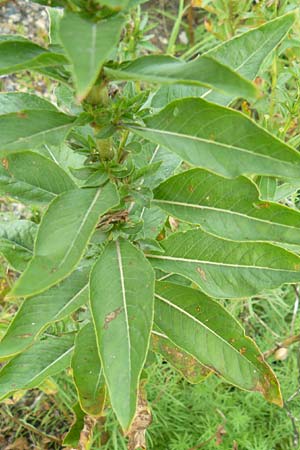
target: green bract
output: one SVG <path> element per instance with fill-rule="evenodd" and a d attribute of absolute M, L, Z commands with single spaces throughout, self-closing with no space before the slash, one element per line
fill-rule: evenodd
<path fill-rule="evenodd" d="M 0 371 L 0 399 L 16 391 L 36 387 L 46 378 L 71 367 L 78 398 L 74 411 L 77 419 L 65 440 L 65 445 L 77 446 L 85 416 L 100 417 L 109 402 L 124 432 L 130 432 L 141 397 L 141 376 L 150 351 L 159 352 L 191 383 L 200 383 L 212 372 L 244 390 L 260 392 L 269 402 L 283 405 L 278 380 L 254 342 L 246 336 L 242 327 L 221 304 L 220 299 L 245 298 L 288 283 L 300 282 L 300 257 L 289 250 L 300 247 L 300 213 L 275 201 L 300 185 L 300 156 L 298 151 L 263 128 L 241 112 L 227 106 L 236 98 L 254 101 L 259 93 L 253 81 L 264 61 L 287 34 L 295 19 L 294 14 L 288 14 L 232 39 L 189 61 L 167 55 L 149 55 L 127 60 L 130 9 L 143 2 L 132 0 L 69 2 L 44 0 L 37 3 L 66 7 L 62 17 L 53 11 L 55 44 L 46 49 L 20 37 L 3 36 L 0 40 L 0 76 L 25 70 L 37 71 L 57 80 L 56 104 L 34 95 L 22 93 L 4 93 L 0 95 L 0 195 L 39 210 L 35 223 L 30 217 L 2 222 L 0 226 L 0 252 L 9 267 L 20 273 L 9 294 L 10 298 L 21 297 L 23 302 L 0 342 L 0 359 L 7 362 Z M 53 324 L 62 320 L 71 325 L 58 332 Z M 276 188 L 276 177 L 282 185 Z"/>

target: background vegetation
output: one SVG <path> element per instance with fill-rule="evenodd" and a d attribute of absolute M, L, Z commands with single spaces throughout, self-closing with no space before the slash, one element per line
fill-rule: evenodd
<path fill-rule="evenodd" d="M 297 342 L 286 349 L 282 348 L 271 355 L 269 360 L 281 383 L 285 404 L 284 409 L 268 404 L 256 394 L 243 392 L 228 385 L 215 376 L 211 376 L 200 385 L 191 386 L 160 357 L 152 355 L 145 373 L 147 393 L 153 409 L 153 422 L 148 431 L 148 449 L 163 450 L 229 449 L 238 450 L 286 450 L 299 447 L 300 411 L 300 348 Z M 130 28 L 123 41 L 124 58 L 131 58 L 155 50 L 164 51 L 187 58 L 203 53 L 218 43 L 298 7 L 298 0 L 268 0 L 264 1 L 234 0 L 195 0 L 191 2 L 159 0 L 150 0 L 133 13 Z M 61 449 L 64 434 L 73 420 L 72 406 L 75 400 L 75 396 L 68 372 L 48 381 L 38 390 L 33 390 L 25 395 L 21 392 L 16 394 L 12 400 L 8 400 L 0 412 L 0 448 L 8 450 L 45 449 Z M 292 32 L 268 59 L 256 80 L 266 94 L 254 104 L 239 103 L 235 106 L 269 129 L 272 133 L 299 148 L 300 68 L 300 20 Z M 227 303 L 231 311 L 242 323 L 249 335 L 254 336 L 262 351 L 268 352 L 290 337 L 300 334 L 299 299 L 298 286 L 288 286 L 268 296 Z M 126 445 L 111 411 L 107 411 L 106 421 L 99 428 L 91 448 L 113 450 L 126 449 Z M 15 313 L 17 305 L 5 301 L 5 294 L 14 279 L 14 274 L 6 268 L 3 261 L 0 284 L 0 337 L 4 334 L 11 316 Z M 50 96 L 55 96 L 55 85 L 46 80 L 23 73 L 10 81 L 27 91 L 47 90 Z M 15 203 L 9 204 L 1 202 L 1 218 L 17 214 L 39 222 L 39 211 L 23 209 Z M 299 195 L 289 193 L 294 190 L 282 185 L 281 190 L 282 202 L 299 209 Z M 267 198 L 272 188 L 271 182 L 261 186 Z M 24 29 L 21 23 L 11 31 L 21 33 Z M 7 89 L 7 80 L 3 80 L 3 90 Z M 46 39 L 42 32 L 37 39 Z M 60 322 L 57 327 L 70 326 Z"/>

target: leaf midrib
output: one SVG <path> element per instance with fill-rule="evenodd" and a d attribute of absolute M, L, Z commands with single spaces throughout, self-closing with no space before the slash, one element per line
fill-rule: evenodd
<path fill-rule="evenodd" d="M 287 164 L 295 168 L 295 162 L 286 161 L 281 159 L 276 159 L 271 156 L 259 153 L 256 153 L 250 150 L 224 143 L 194 136 L 188 134 L 180 133 L 172 131 L 164 130 L 160 130 L 147 127 L 139 127 L 130 125 L 129 128 L 134 129 L 141 131 L 152 132 L 158 134 L 165 134 L 176 137 L 180 138 L 184 138 L 192 140 L 209 144 L 217 145 L 223 148 L 236 150 L 242 153 L 246 153 L 252 156 L 257 157 L 264 158 L 268 160 L 275 161 L 277 164 L 279 160 L 281 162 L 284 164 Z M 284 145 L 288 148 L 295 153 L 295 157 L 297 156 L 297 152 L 291 147 Z M 299 170 L 300 168 L 300 158 L 299 160 Z M 275 139 L 274 136 L 270 135 Z"/>
<path fill-rule="evenodd" d="M 298 270 L 285 269 L 273 268 L 260 266 L 238 265 L 230 263 L 217 262 L 204 260 L 200 260 L 181 257 L 161 255 L 147 254 L 146 253 L 146 257 L 149 258 L 167 260 L 173 261 L 184 262 L 199 264 L 220 266 L 238 268 L 245 268 L 255 270 L 267 270 L 277 272 L 287 272 L 300 274 Z"/>
<path fill-rule="evenodd" d="M 198 319 L 177 305 L 171 302 L 167 299 L 163 297 L 156 293 L 155 292 L 155 297 L 167 304 L 189 318 L 191 320 L 195 322 L 202 327 L 207 330 L 208 333 L 213 335 L 218 339 L 225 345 L 235 352 L 238 356 L 238 359 L 243 359 L 250 365 L 254 367 L 256 372 L 259 371 L 259 373 L 263 373 L 258 366 L 254 365 L 254 363 L 242 354 L 234 347 L 229 344 L 222 336 L 218 335 L 215 331 L 208 327 L 202 322 Z M 172 341 L 172 339 L 170 339 L 168 335 L 167 337 Z M 194 355 L 190 355 L 194 357 L 196 356 Z M 175 345 L 179 345 L 177 344 L 175 343 Z M 187 350 L 182 349 L 185 351 Z M 198 362 L 202 363 L 201 361 Z M 246 338 L 245 335 L 244 338 Z"/>
<path fill-rule="evenodd" d="M 255 221 L 265 223 L 270 225 L 274 225 L 288 228 L 289 229 L 293 229 L 299 231 L 300 228 L 294 226 L 278 223 L 280 222 L 273 222 L 265 219 L 261 219 L 256 217 L 235 211 L 219 208 L 203 205 L 199 205 L 195 204 L 176 201 L 159 199 L 154 198 L 152 201 L 154 203 L 160 203 L 191 208 L 205 210 L 205 209 L 223 213 L 230 214 L 238 216 Z"/>

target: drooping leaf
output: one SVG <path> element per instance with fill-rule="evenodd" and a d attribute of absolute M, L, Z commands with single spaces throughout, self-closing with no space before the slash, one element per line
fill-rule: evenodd
<path fill-rule="evenodd" d="M 184 351 L 176 345 L 165 335 L 161 333 L 153 331 L 151 337 L 151 349 L 156 352 L 162 355 L 189 383 L 196 384 L 200 383 L 206 379 L 212 372 L 212 371 L 201 364 L 192 356 Z"/>
<path fill-rule="evenodd" d="M 112 51 L 118 42 L 124 22 L 124 17 L 119 15 L 106 19 L 96 23 L 83 18 L 77 14 L 70 12 L 66 12 L 60 23 L 60 38 L 69 59 L 72 64 L 72 72 L 75 83 L 78 98 L 83 99 L 88 93 L 98 77 L 101 68 L 106 59 L 108 59 Z"/>
<path fill-rule="evenodd" d="M 81 431 L 83 430 L 84 426 L 84 420 L 85 414 L 82 410 L 79 403 L 76 403 L 72 408 L 74 415 L 74 420 L 70 429 L 64 438 L 63 443 L 64 446 L 68 446 L 73 448 L 77 448 L 79 443 Z"/>
<path fill-rule="evenodd" d="M 0 115 L 4 114 L 17 112 L 27 110 L 44 110 L 57 111 L 57 108 L 50 102 L 38 96 L 27 93 L 17 92 L 11 92 L 7 93 L 0 93 Z"/>
<path fill-rule="evenodd" d="M 71 364 L 73 371 L 73 375 L 78 394 L 79 401 L 82 409 L 86 413 L 93 416 L 101 416 L 103 411 L 105 400 L 105 385 L 101 363 L 98 351 L 94 327 L 91 323 L 87 323 L 78 333 L 75 340 L 75 346 Z"/>
<path fill-rule="evenodd" d="M 0 129 L 2 130 L 0 136 L 0 155 L 4 156 L 13 151 L 19 150 L 23 151 L 28 149 L 30 150 L 44 144 L 58 145 L 64 140 L 74 124 L 75 118 L 59 112 L 49 110 L 45 111 L 41 114 L 41 110 L 23 110 L 25 111 L 11 113 L 0 115 Z"/>
<path fill-rule="evenodd" d="M 10 36 L 1 36 L 0 43 L 0 75 L 6 75 L 24 70 L 35 70 L 41 68 L 52 66 L 59 66 L 69 63 L 63 54 L 58 53 L 54 53 L 24 38 L 21 38 L 9 35 Z"/>
<path fill-rule="evenodd" d="M 153 306 L 154 272 L 142 253 L 126 240 L 109 243 L 92 270 L 90 284 L 90 296 L 91 308 L 102 365 L 112 406 L 123 429 L 128 429 L 134 417 L 137 403 L 137 389 L 140 376 L 147 354 L 153 317 Z"/>
<path fill-rule="evenodd" d="M 26 389 L 30 389 L 38 386 L 45 379 L 63 370 L 69 366 L 72 352 L 74 347 L 74 335 L 71 334 L 60 337 L 49 337 L 38 342 L 23 353 L 15 357 L 2 368 L 0 372 L 0 401 L 17 390 Z"/>
<path fill-rule="evenodd" d="M 254 183 L 244 177 L 240 177 L 233 180 L 226 179 L 201 169 L 192 169 L 168 179 L 154 190 L 154 203 L 174 217 L 193 224 L 199 224 L 204 230 L 221 237 L 239 241 L 270 241 L 300 245 L 300 212 L 279 204 L 259 200 L 259 193 Z"/>
<path fill-rule="evenodd" d="M 203 86 L 210 89 L 215 89 L 222 92 L 226 92 L 233 95 L 253 98 L 257 95 L 255 86 L 247 80 L 243 78 L 231 69 L 215 60 L 214 58 L 203 56 L 189 62 L 185 62 L 170 56 L 160 55 L 150 55 L 148 56 L 143 56 L 133 61 L 124 63 L 117 67 L 105 67 L 104 70 L 107 76 L 113 79 L 130 80 L 143 80 L 151 83 L 174 84 L 185 84 Z"/>
<path fill-rule="evenodd" d="M 282 40 L 293 24 L 295 20 L 295 13 L 289 13 L 239 35 L 217 46 L 204 55 L 212 58 L 236 71 L 244 77 L 253 80 L 257 74 L 261 66 L 266 58 Z M 158 90 L 152 101 L 152 105 L 159 108 L 176 99 L 187 97 L 202 97 L 212 102 L 227 106 L 235 97 L 213 92 L 209 89 L 193 86 L 173 85 L 175 86 L 164 86 Z"/>
<path fill-rule="evenodd" d="M 196 283 L 208 295 L 218 298 L 241 298 L 251 296 L 268 289 L 276 288 L 285 283 L 291 283 L 300 281 L 300 257 L 272 244 L 256 242 L 235 242 L 218 238 L 199 229 L 180 233 L 176 233 L 160 243 L 165 253 L 147 255 L 154 267 L 167 272 L 176 273 L 184 276 Z"/>
<path fill-rule="evenodd" d="M 52 286 L 66 277 L 75 269 L 83 254 L 100 217 L 107 211 L 119 203 L 119 198 L 115 186 L 110 183 L 100 189 L 76 189 L 62 194 L 52 201 L 41 222 L 36 239 L 33 257 L 26 270 L 19 279 L 11 292 L 11 296 L 27 296 L 37 294 Z"/>
<path fill-rule="evenodd" d="M 0 253 L 3 255 L 10 265 L 13 268 L 17 271 L 23 271 L 27 265 L 32 256 L 34 239 L 37 229 L 37 225 L 31 221 L 25 220 L 16 220 L 12 221 L 2 221 L 0 224 Z"/>
<path fill-rule="evenodd" d="M 161 330 L 177 345 L 194 357 L 200 362 L 213 370 L 231 383 L 243 389 L 260 392 L 269 401 L 282 406 L 282 399 L 278 382 L 272 370 L 264 360 L 262 355 L 255 344 L 250 338 L 245 336 L 244 330 L 234 318 L 218 303 L 197 290 L 179 285 L 165 282 L 158 282 L 156 286 L 155 321 Z"/>
<path fill-rule="evenodd" d="M 76 188 L 75 184 L 67 173 L 58 165 L 47 158 L 37 153 L 26 151 L 9 154 L 0 165 L 0 194 L 7 196 L 26 203 L 40 204 L 48 203 L 59 194 Z"/>
<path fill-rule="evenodd" d="M 64 281 L 39 295 L 29 298 L 25 300 L 16 314 L 0 343 L 0 359 L 5 359 L 21 352 L 33 343 L 36 338 L 47 326 L 68 316 L 88 301 L 88 281 L 89 267 L 82 267 L 77 270 Z"/>
<path fill-rule="evenodd" d="M 132 131 L 157 144 L 164 146 L 178 155 L 183 159 L 193 165 L 205 168 L 227 177 L 235 177 L 242 174 L 247 175 L 257 174 L 291 178 L 299 178 L 300 170 L 300 156 L 298 152 L 266 131 L 240 112 L 210 103 L 202 99 L 189 98 L 172 102 L 157 114 L 146 118 L 145 127 L 131 126 Z"/>

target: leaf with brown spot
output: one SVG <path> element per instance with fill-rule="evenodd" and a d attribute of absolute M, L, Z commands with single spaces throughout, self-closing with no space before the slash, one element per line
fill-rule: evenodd
<path fill-rule="evenodd" d="M 156 282 L 155 325 L 177 346 L 205 366 L 210 368 L 230 383 L 245 390 L 259 392 L 269 401 L 278 405 L 282 406 L 282 399 L 278 380 L 270 367 L 265 361 L 257 346 L 250 338 L 246 336 L 242 327 L 221 305 L 198 290 L 181 285 L 167 282 Z"/>
<path fill-rule="evenodd" d="M 137 400 L 137 391 L 140 377 L 147 355 L 153 321 L 154 297 L 154 273 L 144 254 L 128 241 L 121 239 L 114 242 L 110 242 L 99 257 L 91 273 L 90 282 L 90 297 L 91 311 L 96 332 L 96 337 L 103 370 L 112 406 L 124 431 L 128 430 L 135 415 Z"/>
<path fill-rule="evenodd" d="M 152 350 L 162 355 L 166 361 L 168 361 L 189 383 L 193 384 L 197 384 L 203 382 L 209 375 L 213 373 L 212 371 L 201 364 L 192 356 L 184 351 L 179 347 L 169 340 L 167 336 L 162 334 L 158 332 L 153 331 L 151 339 L 151 346 Z"/>

